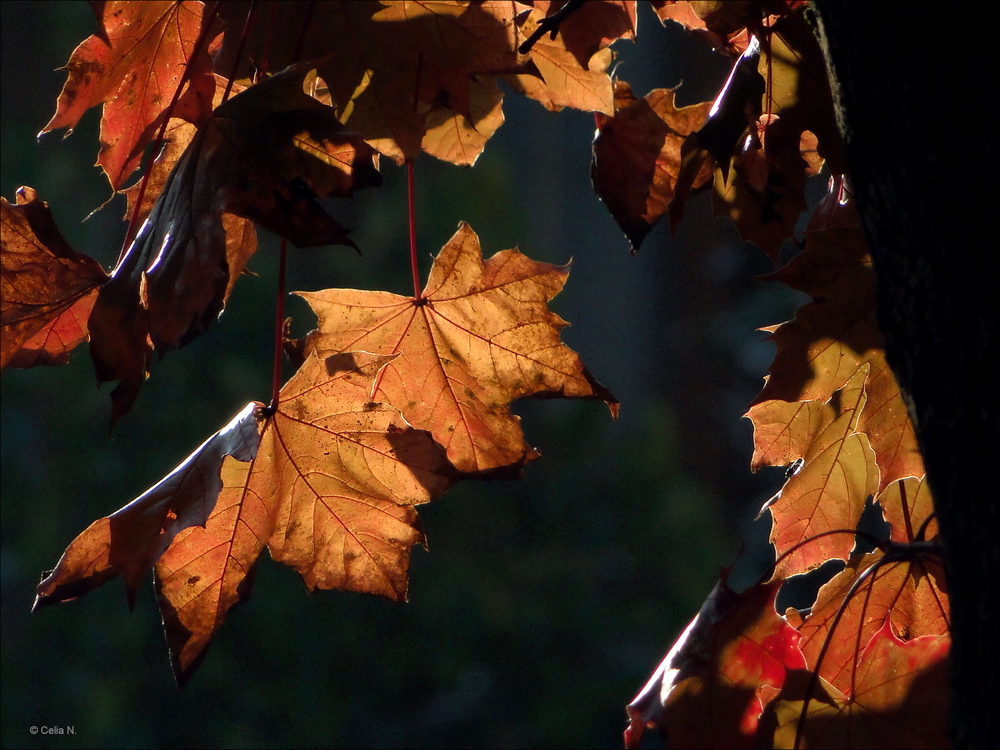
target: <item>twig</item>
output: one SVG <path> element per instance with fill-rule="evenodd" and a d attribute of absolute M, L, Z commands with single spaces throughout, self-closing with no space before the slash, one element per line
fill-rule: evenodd
<path fill-rule="evenodd" d="M 538 40 L 548 32 L 551 39 L 555 39 L 561 24 L 565 19 L 584 5 L 584 0 L 568 0 L 557 12 L 542 19 L 535 30 L 518 48 L 518 54 L 527 54 Z"/>

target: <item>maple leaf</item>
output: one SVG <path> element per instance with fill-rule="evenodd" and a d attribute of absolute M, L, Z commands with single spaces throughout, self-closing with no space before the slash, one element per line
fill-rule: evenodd
<path fill-rule="evenodd" d="M 770 276 L 812 296 L 813 301 L 800 308 L 794 321 L 769 329 L 778 348 L 765 385 L 747 415 L 755 424 L 754 471 L 763 464 L 780 465 L 804 456 L 816 431 L 808 427 L 818 406 L 781 406 L 778 402 L 827 402 L 864 364 L 869 367 L 865 385 L 866 399 L 856 430 L 866 435 L 876 456 L 879 469 L 879 493 L 899 478 L 923 476 L 924 470 L 911 421 L 893 375 L 886 361 L 875 311 L 874 282 L 868 250 L 851 200 L 845 199 L 837 181 L 831 179 L 830 188 L 806 230 L 806 248 L 787 265 Z M 787 418 L 787 429 L 780 421 Z"/>
<path fill-rule="evenodd" d="M 258 444 L 257 422 L 258 404 L 250 403 L 225 427 L 207 440 L 162 480 L 120 510 L 93 523 L 69 545 L 56 566 L 39 584 L 34 609 L 77 597 L 118 576 L 124 578 L 131 606 L 139 584 L 178 533 L 193 525 L 204 525 L 212 512 L 223 485 L 219 473 L 224 457 L 233 456 L 240 461 L 248 461 L 256 455 Z"/>
<path fill-rule="evenodd" d="M 615 57 L 609 48 L 598 49 L 586 60 L 579 59 L 583 48 L 568 49 L 561 30 L 554 39 L 544 34 L 530 49 L 530 59 L 537 72 L 507 75 L 504 79 L 515 89 L 538 101 L 552 112 L 568 107 L 610 115 L 614 114 L 614 96 L 612 83 L 606 71 Z M 535 9 L 526 15 L 518 15 L 515 20 L 525 38 L 532 36 L 546 15 L 539 9 Z M 623 34 L 629 27 L 624 26 Z"/>
<path fill-rule="evenodd" d="M 97 299 L 90 321 L 93 343 L 91 349 L 99 382 L 121 380 L 112 393 L 114 419 L 127 412 L 147 374 L 153 349 L 164 351 L 181 346 L 199 335 L 222 310 L 235 281 L 256 245 L 252 229 L 237 217 L 250 218 L 301 247 L 326 244 L 352 244 L 343 228 L 314 201 L 314 195 L 348 195 L 356 188 L 380 183 L 370 147 L 344 131 L 331 109 L 306 93 L 316 76 L 303 65 L 284 71 L 219 105 L 212 118 L 194 132 L 179 127 L 170 133 L 179 146 L 187 136 L 191 138 L 169 173 L 157 202 Z M 177 156 L 175 147 L 165 153 L 168 160 Z"/>
<path fill-rule="evenodd" d="M 560 291 L 568 275 L 568 268 L 533 261 L 516 250 L 505 250 L 483 262 L 477 235 L 464 222 L 437 256 L 420 300 L 382 292 L 335 290 L 301 294 L 318 316 L 318 330 L 310 336 L 307 346 L 322 355 L 357 349 L 383 354 L 400 354 L 378 375 L 373 398 L 399 408 L 410 424 L 429 431 L 447 450 L 449 459 L 461 472 L 480 472 L 519 466 L 537 455 L 525 442 L 518 418 L 509 412 L 510 401 L 529 396 L 552 396 L 603 399 L 616 416 L 619 403 L 608 390 L 596 382 L 573 351 L 560 342 L 559 330 L 567 323 L 549 310 L 546 303 Z"/>
<path fill-rule="evenodd" d="M 15 205 L 0 197 L 0 262 L 2 266 L 0 316 L 2 339 L 0 346 L 0 367 L 28 367 L 38 364 L 62 364 L 68 361 L 70 351 L 89 337 L 86 321 L 99 288 L 108 278 L 100 264 L 88 257 L 73 251 L 56 226 L 47 203 L 40 200 L 32 187 L 20 187 L 17 192 Z"/>
<path fill-rule="evenodd" d="M 121 574 L 132 592 L 150 566 L 154 566 L 157 595 L 178 682 L 184 684 L 204 658 L 205 650 L 231 607 L 248 597 L 254 566 L 265 545 L 273 558 L 299 571 L 310 590 L 332 588 L 377 594 L 399 601 L 406 598 L 410 548 L 425 539 L 414 507 L 442 495 L 456 477 L 442 450 L 426 432 L 411 428 L 396 409 L 369 400 L 377 372 L 394 358 L 357 352 L 322 359 L 312 354 L 282 389 L 277 409 L 269 418 L 259 404 L 252 404 L 155 487 L 108 518 L 97 521 L 70 545 L 57 567 L 39 586 L 35 608 L 74 597 Z"/>
<path fill-rule="evenodd" d="M 819 669 L 820 675 L 847 697 L 852 697 L 860 663 L 859 655 L 879 629 L 888 623 L 895 635 L 905 641 L 918 637 L 944 635 L 949 632 L 949 605 L 942 564 L 938 556 L 924 554 L 880 564 L 872 571 L 868 570 L 882 559 L 882 552 L 852 556 L 846 567 L 821 588 L 813 605 L 805 617 L 794 623 L 803 636 L 802 650 L 811 669 Z M 892 526 L 892 539 L 908 543 L 915 540 L 913 534 L 933 512 L 930 496 L 923 480 L 911 479 L 897 481 L 879 497 L 879 502 Z M 929 542 L 937 532 L 932 521 L 925 530 Z M 848 602 L 846 597 L 860 582 L 860 586 Z M 825 648 L 822 664 L 818 663 L 820 652 Z M 831 632 L 839 612 L 839 619 L 835 632 Z"/>
<path fill-rule="evenodd" d="M 249 584 L 246 577 L 266 543 L 272 558 L 299 571 L 310 590 L 334 588 L 381 595 L 400 602 L 406 598 L 410 548 L 425 539 L 414 507 L 440 496 L 454 482 L 454 471 L 428 433 L 411 428 L 396 409 L 369 401 L 373 382 L 379 370 L 394 358 L 357 352 L 322 359 L 311 355 L 282 389 L 277 412 L 262 425 L 258 457 L 246 465 L 228 460 L 223 467 L 224 489 L 206 527 L 189 529 L 157 562 L 157 589 L 176 673 L 183 682 L 197 666 L 208 643 L 230 607 L 248 594 Z"/>
<path fill-rule="evenodd" d="M 626 747 L 635 748 L 645 728 L 658 728 L 672 747 L 754 747 L 759 717 L 770 698 L 781 690 L 787 670 L 805 668 L 805 662 L 798 648 L 799 633 L 774 610 L 774 602 L 780 583 L 755 586 L 739 595 L 733 592 L 722 579 L 646 685 L 629 705 L 630 726 L 626 731 Z"/>
<path fill-rule="evenodd" d="M 100 135 L 101 147 L 98 162 L 116 191 L 139 164 L 143 149 L 152 139 L 180 85 L 186 68 L 190 68 L 188 89 L 197 94 L 190 99 L 187 111 L 192 120 L 209 113 L 212 89 L 211 62 L 206 45 L 202 44 L 196 57 L 196 44 L 202 29 L 203 2 L 141 2 L 114 0 L 94 5 L 101 30 L 76 47 L 66 67 L 69 75 L 59 97 L 56 113 L 39 134 L 62 128 L 73 128 L 87 109 L 104 103 Z"/>
<path fill-rule="evenodd" d="M 777 265 L 780 248 L 785 239 L 793 237 L 796 223 L 806 207 L 804 191 L 806 177 L 815 172 L 818 159 L 827 159 L 834 174 L 845 172 L 842 141 L 836 123 L 825 65 L 815 36 L 799 14 L 786 14 L 772 23 L 766 38 L 767 54 L 761 56 L 758 65 L 759 79 L 769 81 L 764 100 L 756 109 L 768 113 L 758 121 L 757 130 L 732 161 L 737 176 L 729 181 L 727 172 L 733 150 L 713 154 L 722 169 L 722 180 L 715 180 L 715 214 L 730 216 L 744 239 L 756 243 Z M 749 179 L 754 163 L 760 161 L 763 169 L 758 179 Z"/>
<path fill-rule="evenodd" d="M 853 695 L 848 697 L 822 679 L 807 709 L 801 744 L 796 741 L 805 698 L 807 679 L 802 673 L 790 674 L 785 690 L 769 707 L 761 723 L 774 726 L 773 747 L 850 748 L 884 747 L 942 748 L 951 747 L 946 735 L 948 694 L 947 655 L 950 649 L 950 637 L 946 635 L 920 637 L 905 642 L 897 638 L 886 621 L 859 655 L 859 666 Z"/>
<path fill-rule="evenodd" d="M 876 458 L 866 435 L 857 433 L 858 420 L 867 400 L 864 387 L 869 367 L 863 364 L 846 385 L 821 407 L 804 410 L 802 403 L 773 400 L 753 407 L 749 413 L 755 424 L 778 423 L 800 428 L 809 435 L 803 466 L 768 503 L 773 522 L 770 539 L 781 559 L 775 567 L 775 577 L 786 577 L 811 570 L 829 559 L 847 559 L 855 542 L 850 534 L 822 536 L 793 550 L 800 541 L 832 529 L 856 529 L 867 498 L 878 491 L 879 473 Z"/>
<path fill-rule="evenodd" d="M 628 84 L 618 81 L 615 85 L 615 113 L 613 117 L 597 115 L 598 133 L 594 140 L 591 176 L 594 188 L 629 239 L 634 253 L 647 234 L 667 210 L 674 197 L 682 162 L 681 149 L 686 137 L 703 126 L 712 105 L 707 102 L 680 108 L 675 107 L 676 89 L 656 89 L 642 99 L 635 99 Z M 690 189 L 699 187 L 711 177 L 711 171 L 706 168 L 691 178 Z"/>
<path fill-rule="evenodd" d="M 585 2 L 559 22 L 557 37 L 561 37 L 563 45 L 574 57 L 581 68 L 586 69 L 593 55 L 619 39 L 634 40 L 636 29 L 636 3 L 625 0 L 608 0 L 604 2 Z M 543 12 L 547 18 L 560 11 L 564 4 L 537 0 L 531 6 Z"/>

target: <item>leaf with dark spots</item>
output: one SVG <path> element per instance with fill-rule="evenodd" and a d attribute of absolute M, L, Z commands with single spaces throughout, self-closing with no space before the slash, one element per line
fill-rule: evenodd
<path fill-rule="evenodd" d="M 101 149 L 98 161 L 116 191 L 139 165 L 143 149 L 152 139 L 181 82 L 186 67 L 190 67 L 188 91 L 196 93 L 183 111 L 189 119 L 196 120 L 210 112 L 212 86 L 211 61 L 205 44 L 195 58 L 195 46 L 202 28 L 203 3 L 154 1 L 141 3 L 114 0 L 96 5 L 100 30 L 78 46 L 67 64 L 68 78 L 59 97 L 57 111 L 41 133 L 61 128 L 74 128 L 86 110 L 103 102 L 104 108 L 101 123 Z"/>

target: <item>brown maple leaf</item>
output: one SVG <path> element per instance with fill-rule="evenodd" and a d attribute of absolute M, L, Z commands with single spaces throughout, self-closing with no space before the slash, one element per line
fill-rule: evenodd
<path fill-rule="evenodd" d="M 879 493 L 899 478 L 924 476 L 924 469 L 912 425 L 894 377 L 887 364 L 875 312 L 874 284 L 871 261 L 852 201 L 844 199 L 836 181 L 831 181 L 830 190 L 806 229 L 806 249 L 784 267 L 770 276 L 812 296 L 813 301 L 800 308 L 793 321 L 768 329 L 778 348 L 766 383 L 747 415 L 755 422 L 754 471 L 762 464 L 781 465 L 804 456 L 815 433 L 805 428 L 812 418 L 804 415 L 819 406 L 773 406 L 788 418 L 787 429 L 776 419 L 759 420 L 771 402 L 826 402 L 864 365 L 869 367 L 865 385 L 866 401 L 856 429 L 867 436 L 879 465 Z M 803 430 L 792 424 L 793 414 L 798 423 Z"/>
<path fill-rule="evenodd" d="M 758 64 L 759 79 L 768 81 L 768 88 L 757 110 L 765 113 L 744 147 L 715 156 L 722 169 L 722 179 L 715 182 L 715 214 L 730 216 L 744 239 L 755 243 L 777 264 L 782 243 L 795 235 L 795 226 L 806 205 L 804 190 L 806 178 L 815 172 L 819 158 L 828 160 L 833 174 L 842 174 L 845 170 L 842 139 L 837 128 L 825 64 L 814 34 L 799 14 L 789 13 L 768 24 L 766 54 L 761 55 Z M 733 156 L 735 177 L 728 179 L 729 155 Z M 759 161 L 759 177 L 752 176 Z"/>
<path fill-rule="evenodd" d="M 4 198 L 0 198 L 0 299 L 0 322 L 2 329 L 0 348 L 0 367 L 28 367 L 38 364 L 64 364 L 71 350 L 89 338 L 86 321 L 100 286 L 108 279 L 100 264 L 88 257 L 73 251 L 56 226 L 47 203 L 40 200 L 32 188 L 22 187 L 17 190 L 16 204 L 12 205 Z"/>
<path fill-rule="evenodd" d="M 426 432 L 411 428 L 396 409 L 370 401 L 373 379 L 392 358 L 357 352 L 322 359 L 312 355 L 282 389 L 277 412 L 262 425 L 258 456 L 247 464 L 227 460 L 222 469 L 224 488 L 214 511 L 204 528 L 192 528 L 179 537 L 156 564 L 157 589 L 175 669 L 181 683 L 191 675 L 229 608 L 250 593 L 247 577 L 266 543 L 272 558 L 298 570 L 310 590 L 333 588 L 382 595 L 396 601 L 406 600 L 410 549 L 425 539 L 414 507 L 439 497 L 454 482 L 454 472 L 441 449 Z"/>
<path fill-rule="evenodd" d="M 592 47 L 585 42 L 581 45 L 578 37 L 574 46 L 568 47 L 561 29 L 554 39 L 547 33 L 538 39 L 529 52 L 534 71 L 525 73 L 506 75 L 505 80 L 515 89 L 538 101 L 551 111 L 558 111 L 565 107 L 597 112 L 610 116 L 614 113 L 614 95 L 612 83 L 607 71 L 615 57 L 611 49 L 599 46 L 607 40 L 598 41 L 597 47 L 585 61 L 581 55 Z M 530 13 L 514 18 L 524 38 L 532 36 L 546 15 L 539 9 L 533 9 Z M 623 34 L 630 30 L 626 23 L 619 26 Z M 614 25 L 606 29 L 610 32 Z"/>
<path fill-rule="evenodd" d="M 656 89 L 642 99 L 636 99 L 627 83 L 616 81 L 615 86 L 615 113 L 613 117 L 597 115 L 598 131 L 593 144 L 591 175 L 594 188 L 630 241 L 634 253 L 643 239 L 667 210 L 673 200 L 683 161 L 681 150 L 686 138 L 704 124 L 712 104 L 708 102 L 679 108 L 675 107 L 676 89 Z M 691 176 L 689 189 L 700 187 L 711 177 L 711 169 L 707 166 Z"/>
<path fill-rule="evenodd" d="M 628 0 L 608 0 L 604 2 L 585 2 L 559 22 L 557 38 L 561 37 L 563 45 L 574 57 L 580 67 L 586 69 L 593 55 L 619 39 L 634 40 L 636 28 L 636 2 Z M 531 5 L 549 17 L 560 11 L 564 3 L 537 0 Z"/>
<path fill-rule="evenodd" d="M 256 245 L 251 227 L 236 217 L 249 218 L 301 247 L 328 244 L 352 244 L 343 228 L 315 202 L 315 195 L 349 195 L 356 188 L 380 183 L 371 148 L 355 136 L 345 133 L 330 108 L 306 93 L 316 74 L 302 65 L 285 71 L 237 95 L 217 108 L 211 118 L 195 132 L 178 128 L 170 134 L 180 142 L 191 137 L 165 181 L 160 197 L 99 296 L 90 320 L 93 343 L 91 349 L 99 381 L 121 380 L 112 393 L 114 419 L 128 411 L 147 375 L 153 349 L 164 351 L 182 346 L 200 334 L 222 310 L 235 281 Z M 168 159 L 176 157 L 176 147 L 164 152 Z"/>
<path fill-rule="evenodd" d="M 149 568 L 154 566 L 157 595 L 178 682 L 182 684 L 192 675 L 230 608 L 248 596 L 254 568 L 265 544 L 274 559 L 298 570 L 311 590 L 332 588 L 378 594 L 400 602 L 406 598 L 410 549 L 425 539 L 414 507 L 440 496 L 457 478 L 443 451 L 425 431 L 412 429 L 396 409 L 369 400 L 376 375 L 393 357 L 356 352 L 321 359 L 312 354 L 282 389 L 277 409 L 270 417 L 260 404 L 249 404 L 238 416 L 156 486 L 114 514 L 91 525 L 67 549 L 55 570 L 40 583 L 35 608 L 73 598 L 121 574 L 131 595 Z"/>
<path fill-rule="evenodd" d="M 560 330 L 567 323 L 549 310 L 546 303 L 560 291 L 568 275 L 568 268 L 533 261 L 516 250 L 505 250 L 483 262 L 477 235 L 464 223 L 437 256 L 421 299 L 380 292 L 336 290 L 300 294 L 318 315 L 318 330 L 310 336 L 308 346 L 322 355 L 357 349 L 400 356 L 384 369 L 377 380 L 373 398 L 398 407 L 412 425 L 429 431 L 448 451 L 448 458 L 461 472 L 480 472 L 519 466 L 537 454 L 525 442 L 518 418 L 508 411 L 512 400 L 529 396 L 552 396 L 604 399 L 616 416 L 619 402 L 591 376 L 574 352 L 560 342 Z"/>
<path fill-rule="evenodd" d="M 211 110 L 211 59 L 204 43 L 195 57 L 196 44 L 202 29 L 204 3 L 154 1 L 141 3 L 113 0 L 94 5 L 101 30 L 76 47 L 67 64 L 68 78 L 59 97 L 56 113 L 40 133 L 46 133 L 59 128 L 73 128 L 86 110 L 103 102 L 104 108 L 101 123 L 101 149 L 98 159 L 114 190 L 118 189 L 139 164 L 144 147 L 151 141 L 182 80 L 186 68 L 191 68 L 189 90 L 195 93 L 185 112 L 194 120 Z"/>
<path fill-rule="evenodd" d="M 804 411 L 802 403 L 773 400 L 754 406 L 748 414 L 757 426 L 771 423 L 790 425 L 809 435 L 801 469 L 788 480 L 780 492 L 764 506 L 770 510 L 773 521 L 770 539 L 780 557 L 775 569 L 774 578 L 783 578 L 808 571 L 831 559 L 847 559 L 855 542 L 850 533 L 821 536 L 799 547 L 801 541 L 832 529 L 855 530 L 867 498 L 878 492 L 879 472 L 875 455 L 866 436 L 856 430 L 867 399 L 864 388 L 869 366 L 863 364 L 845 386 L 821 406 Z"/>

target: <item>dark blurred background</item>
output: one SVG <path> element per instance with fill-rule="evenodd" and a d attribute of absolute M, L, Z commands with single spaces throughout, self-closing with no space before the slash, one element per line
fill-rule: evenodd
<path fill-rule="evenodd" d="M 750 474 L 751 426 L 742 416 L 760 385 L 773 351 L 757 328 L 789 318 L 797 301 L 779 286 L 751 280 L 771 267 L 762 252 L 740 241 L 728 219 L 713 218 L 707 194 L 694 200 L 674 239 L 661 224 L 636 256 L 588 183 L 593 115 L 569 110 L 556 114 L 511 93 L 504 102 L 507 120 L 473 170 L 422 159 L 416 164 L 418 235 L 426 275 L 431 258 L 464 219 L 479 233 L 485 256 L 515 245 L 533 259 L 574 265 L 567 286 L 551 307 L 572 323 L 562 337 L 623 404 L 616 423 L 601 403 L 549 400 L 518 403 L 527 439 L 543 453 L 519 481 L 462 484 L 420 511 L 432 551 L 414 551 L 408 605 L 334 591 L 309 596 L 295 572 L 262 559 L 250 602 L 232 611 L 199 672 L 182 692 L 174 685 L 151 586 L 145 586 L 131 615 L 119 580 L 68 604 L 29 614 L 36 583 L 78 532 L 151 486 L 248 401 L 269 396 L 276 261 L 275 238 L 266 235 L 221 319 L 208 333 L 155 365 L 135 407 L 109 434 L 110 399 L 95 387 L 91 361 L 82 347 L 65 367 L 2 373 L 2 742 L 4 747 L 620 747 L 626 704 L 643 684 L 726 567 L 747 547 L 736 577 L 745 583 L 766 564 L 768 521 L 751 522 L 759 506 L 780 485 L 780 470 Z M 66 73 L 55 70 L 96 26 L 87 3 L 2 2 L 2 194 L 13 203 L 19 185 L 35 187 L 73 247 L 112 267 L 124 233 L 121 196 L 83 223 L 111 194 L 95 162 L 100 108 L 91 109 L 71 137 L 35 137 L 51 116 Z M 404 171 L 383 160 L 385 186 L 331 206 L 363 250 L 362 257 L 342 248 L 294 251 L 289 260 L 290 289 L 349 287 L 410 293 Z M 618 73 L 639 93 L 680 83 L 685 104 L 713 98 L 729 70 L 725 59 L 660 22 L 641 4 L 639 44 L 619 43 Z M 314 324 L 306 305 L 296 298 L 288 304 L 298 334 Z M 30 726 L 73 726 L 73 736 L 30 735 Z"/>

